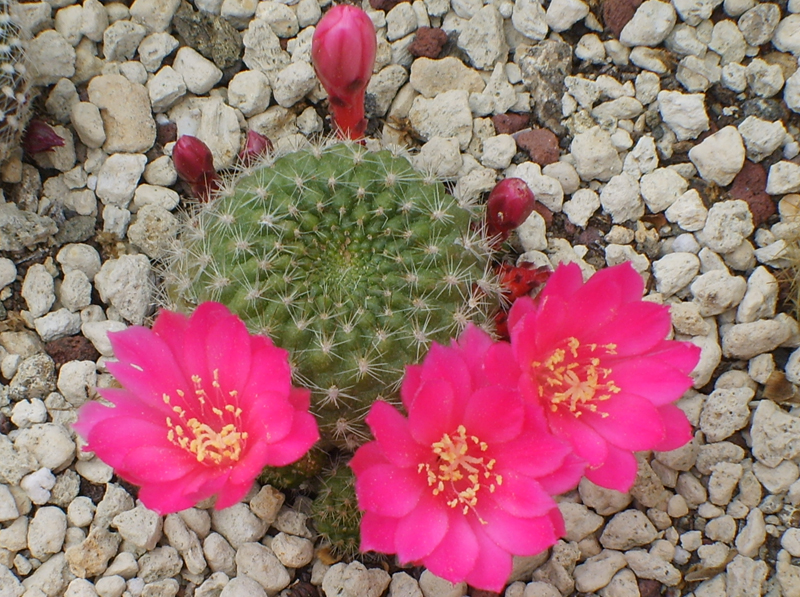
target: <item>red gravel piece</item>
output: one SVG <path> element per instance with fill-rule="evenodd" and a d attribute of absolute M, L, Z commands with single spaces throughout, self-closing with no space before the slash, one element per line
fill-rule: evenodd
<path fill-rule="evenodd" d="M 409 0 L 369 0 L 370 6 L 375 10 L 382 10 L 388 12 L 398 4 L 405 1 L 411 1 Z"/>
<path fill-rule="evenodd" d="M 497 134 L 512 134 L 520 131 L 530 126 L 530 113 L 520 113 L 508 112 L 508 113 L 492 116 L 492 120 Z"/>
<path fill-rule="evenodd" d="M 100 355 L 89 340 L 83 336 L 78 335 L 62 338 L 48 342 L 45 346 L 45 351 L 54 361 L 57 367 L 72 360 L 87 360 L 96 361 Z"/>
<path fill-rule="evenodd" d="M 603 5 L 603 19 L 605 24 L 614 34 L 618 38 L 623 28 L 632 18 L 638 7 L 642 4 L 643 0 L 607 0 Z"/>
<path fill-rule="evenodd" d="M 446 32 L 440 28 L 423 27 L 418 28 L 415 38 L 409 46 L 408 49 L 411 54 L 416 57 L 426 57 L 432 59 L 438 59 L 448 39 Z"/>
<path fill-rule="evenodd" d="M 746 160 L 742 169 L 733 181 L 730 191 L 730 198 L 746 201 L 752 214 L 754 224 L 757 228 L 776 212 L 775 201 L 765 191 L 767 179 L 767 173 L 762 165 Z"/>
<path fill-rule="evenodd" d="M 527 152 L 532 161 L 542 166 L 556 162 L 559 158 L 560 150 L 557 137 L 553 132 L 547 129 L 531 129 L 519 132 L 514 135 L 518 147 L 522 150 Z"/>

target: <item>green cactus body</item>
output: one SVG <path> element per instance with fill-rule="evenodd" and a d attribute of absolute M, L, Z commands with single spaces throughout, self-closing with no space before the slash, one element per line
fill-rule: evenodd
<path fill-rule="evenodd" d="M 340 464 L 337 468 L 325 477 L 324 483 L 312 505 L 312 518 L 325 546 L 329 547 L 334 558 L 352 559 L 359 551 L 361 514 L 355 493 L 353 474 L 348 465 Z"/>
<path fill-rule="evenodd" d="M 0 162 L 4 161 L 16 146 L 28 120 L 30 100 L 28 92 L 28 77 L 24 59 L 23 37 L 21 30 L 12 17 L 11 8 L 14 3 L 8 0 L 0 0 L 0 111 Z"/>
<path fill-rule="evenodd" d="M 490 250 L 469 210 L 447 193 L 443 185 L 415 171 L 407 160 L 385 151 L 371 153 L 359 145 L 342 143 L 298 151 L 245 170 L 226 182 L 218 198 L 203 207 L 189 223 L 164 273 L 171 305 L 187 310 L 203 300 L 220 301 L 244 319 L 252 331 L 269 334 L 276 344 L 288 350 L 297 383 L 312 389 L 312 410 L 318 417 L 324 438 L 351 450 L 369 437 L 362 419 L 375 399 L 394 400 L 405 365 L 419 361 L 433 340 L 444 343 L 459 333 L 469 321 L 484 322 L 487 305 L 494 300 L 496 284 L 489 268 Z"/>

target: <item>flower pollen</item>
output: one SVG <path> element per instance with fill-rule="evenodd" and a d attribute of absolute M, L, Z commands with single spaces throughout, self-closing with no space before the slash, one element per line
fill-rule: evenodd
<path fill-rule="evenodd" d="M 214 369 L 212 385 L 216 395 L 211 399 L 202 384 L 202 379 L 197 375 L 192 376 L 195 397 L 200 407 L 200 416 L 208 421 L 209 414 L 205 408 L 209 401 L 217 403 L 220 398 L 227 404 L 221 409 L 216 406 L 211 407 L 211 415 L 216 418 L 215 425 L 200 421 L 197 417 L 187 418 L 187 411 L 180 406 L 171 404 L 172 398 L 164 392 L 162 399 L 165 404 L 171 407 L 173 413 L 179 418 L 176 423 L 171 416 L 166 417 L 167 437 L 171 443 L 193 454 L 199 463 L 206 463 L 213 466 L 230 464 L 240 459 L 248 436 L 247 432 L 240 431 L 242 409 L 228 401 L 228 397 L 236 402 L 238 395 L 237 390 L 231 390 L 225 398 L 219 383 L 219 370 Z M 177 390 L 177 394 L 182 400 L 186 394 L 181 390 Z"/>
<path fill-rule="evenodd" d="M 417 470 L 425 473 L 428 486 L 433 488 L 432 492 L 435 497 L 444 493 L 448 499 L 446 503 L 451 508 L 461 507 L 464 516 L 478 505 L 478 492 L 488 484 L 488 491 L 493 494 L 498 486 L 503 484 L 502 475 L 492 472 L 496 464 L 495 459 L 488 459 L 483 455 L 475 455 L 485 453 L 488 449 L 488 445 L 476 436 L 468 436 L 464 425 L 459 425 L 454 435 L 445 433 L 440 440 L 431 445 L 433 453 L 438 459 L 434 469 L 429 463 L 419 463 Z M 478 517 L 483 525 L 487 523 Z"/>
<path fill-rule="evenodd" d="M 613 394 L 619 393 L 620 389 L 610 377 L 613 370 L 601 366 L 601 357 L 616 354 L 616 345 L 611 343 L 599 345 L 593 343 L 582 345 L 576 337 L 570 337 L 565 340 L 566 346 L 557 348 L 542 362 L 533 361 L 532 366 L 536 371 L 536 376 L 540 382 L 538 386 L 539 397 L 550 401 L 549 407 L 552 412 L 556 412 L 562 404 L 577 418 L 581 416 L 585 410 L 598 413 L 604 418 L 609 414 L 599 410 L 598 403 L 609 400 Z"/>

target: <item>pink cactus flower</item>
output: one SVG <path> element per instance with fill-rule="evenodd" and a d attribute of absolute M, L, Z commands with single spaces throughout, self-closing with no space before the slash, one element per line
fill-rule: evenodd
<path fill-rule="evenodd" d="M 213 156 L 211 151 L 203 141 L 196 137 L 188 135 L 182 135 L 174 145 L 172 157 L 175 168 L 180 178 L 189 184 L 195 197 L 201 201 L 208 201 L 213 193 L 219 186 L 220 181 L 213 164 Z"/>
<path fill-rule="evenodd" d="M 490 237 L 495 237 L 500 241 L 505 240 L 513 230 L 519 226 L 531 215 L 535 207 L 535 197 L 525 181 L 518 178 L 508 178 L 499 182 L 490 193 L 487 203 L 487 214 L 486 214 L 488 233 Z"/>
<path fill-rule="evenodd" d="M 298 460 L 319 438 L 316 421 L 309 411 L 309 391 L 292 387 L 287 352 L 274 346 L 267 337 L 249 335 L 243 322 L 220 303 L 205 302 L 189 317 L 169 311 L 161 311 L 151 330 L 138 326 L 109 335 L 118 362 L 108 363 L 108 369 L 122 385 L 122 389 L 100 389 L 101 396 L 114 404 L 112 408 L 93 401 L 81 407 L 75 429 L 87 442 L 86 448 L 115 469 L 120 478 L 140 486 L 139 499 L 149 508 L 163 514 L 180 511 L 216 494 L 217 510 L 236 504 L 247 492 L 264 466 L 283 466 Z"/>
<path fill-rule="evenodd" d="M 367 125 L 364 109 L 365 94 L 374 66 L 377 47 L 377 40 L 374 26 L 368 15 L 361 8 L 344 4 L 332 7 L 317 24 L 312 41 L 312 62 L 318 77 L 328 94 L 333 119 L 340 137 L 354 140 L 362 137 Z"/>
<path fill-rule="evenodd" d="M 477 588 L 499 592 L 511 573 L 512 555 L 534 555 L 552 546 L 564 532 L 563 519 L 551 496 L 575 488 L 585 464 L 571 453 L 569 446 L 549 433 L 540 404 L 525 402 L 517 387 L 520 375 L 507 342 L 495 342 L 484 332 L 471 326 L 449 347 L 434 344 L 421 365 L 408 366 L 400 391 L 408 418 L 384 401 L 374 403 L 366 419 L 376 439 L 359 448 L 350 464 L 356 476 L 355 488 L 360 507 L 364 512 L 361 527 L 361 550 L 397 554 L 401 562 L 419 562 L 435 574 L 452 582 L 465 581 Z"/>
<path fill-rule="evenodd" d="M 665 339 L 672 327 L 668 307 L 641 300 L 644 288 L 642 278 L 628 262 L 599 271 L 584 285 L 578 265 L 559 265 L 536 300 L 525 297 L 517 299 L 509 312 L 508 323 L 514 355 L 523 373 L 521 387 L 528 399 L 544 408 L 552 432 L 570 441 L 577 455 L 587 461 L 586 477 L 598 485 L 624 492 L 629 490 L 636 478 L 637 464 L 632 452 L 642 450 L 668 451 L 686 444 L 692 437 L 692 428 L 685 415 L 674 403 L 693 384 L 689 374 L 699 361 L 700 349 L 693 344 Z"/>

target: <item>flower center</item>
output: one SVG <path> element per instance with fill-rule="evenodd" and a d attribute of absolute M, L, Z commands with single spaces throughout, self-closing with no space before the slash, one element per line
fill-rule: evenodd
<path fill-rule="evenodd" d="M 188 413 L 184 407 L 171 404 L 172 399 L 167 393 L 163 394 L 162 399 L 177 416 L 177 421 L 173 421 L 173 417 L 166 417 L 168 429 L 167 436 L 169 441 L 193 454 L 200 463 L 206 462 L 212 465 L 228 464 L 239 460 L 248 436 L 247 432 L 240 431 L 242 410 L 230 401 L 237 402 L 238 393 L 234 390 L 226 394 L 221 391 L 219 380 L 219 371 L 214 369 L 212 385 L 214 389 L 214 396 L 210 397 L 204 388 L 202 380 L 198 375 L 191 376 L 194 387 L 194 399 L 198 408 L 191 408 L 196 412 Z M 188 409 L 190 400 L 181 389 L 175 392 Z M 216 406 L 207 407 L 209 402 L 224 403 L 223 409 Z"/>
<path fill-rule="evenodd" d="M 501 474 L 492 472 L 496 464 L 495 459 L 487 459 L 483 454 L 488 450 L 488 445 L 475 436 L 468 436 L 464 426 L 460 425 L 454 434 L 445 433 L 440 440 L 431 445 L 433 453 L 437 458 L 437 464 L 419 463 L 418 472 L 425 472 L 428 486 L 433 488 L 432 492 L 434 496 L 445 494 L 448 506 L 452 508 L 461 507 L 465 515 L 478 504 L 478 493 L 487 486 L 489 493 L 493 493 L 503 481 Z"/>
<path fill-rule="evenodd" d="M 602 345 L 592 344 L 581 344 L 577 338 L 571 337 L 565 341 L 565 347 L 555 349 L 543 362 L 532 362 L 538 384 L 539 397 L 548 401 L 550 410 L 555 413 L 562 406 L 567 409 L 577 418 L 585 411 L 599 412 L 602 417 L 607 417 L 608 413 L 600 411 L 598 404 L 611 398 L 613 394 L 619 393 L 620 389 L 610 377 L 612 369 L 601 367 L 601 357 L 616 354 L 616 345 L 611 343 Z"/>

